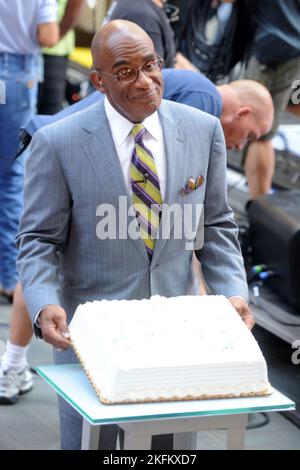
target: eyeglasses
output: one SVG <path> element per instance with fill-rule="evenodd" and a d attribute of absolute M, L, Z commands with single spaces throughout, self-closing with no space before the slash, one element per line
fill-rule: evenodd
<path fill-rule="evenodd" d="M 137 80 L 140 71 L 141 71 L 148 76 L 161 70 L 163 65 L 163 59 L 158 56 L 154 59 L 148 61 L 139 68 L 122 67 L 117 74 L 110 74 L 96 68 L 93 69 L 102 74 L 119 80 L 119 82 L 125 84 L 132 83 Z"/>

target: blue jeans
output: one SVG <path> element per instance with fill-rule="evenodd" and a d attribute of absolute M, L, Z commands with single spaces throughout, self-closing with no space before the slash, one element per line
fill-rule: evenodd
<path fill-rule="evenodd" d="M 0 104 L 0 285 L 7 290 L 13 290 L 18 280 L 16 265 L 17 250 L 15 240 L 18 230 L 20 216 L 22 208 L 23 192 L 23 157 L 15 158 L 18 145 L 18 136 L 19 128 L 35 113 L 37 94 L 37 58 L 33 55 L 24 55 L 0 53 L 0 78 L 6 89 L 6 99 L 5 104 Z"/>

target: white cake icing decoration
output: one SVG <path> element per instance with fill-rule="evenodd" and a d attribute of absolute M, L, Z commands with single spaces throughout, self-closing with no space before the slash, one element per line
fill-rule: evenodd
<path fill-rule="evenodd" d="M 88 375 L 95 389 L 103 401 L 108 403 L 200 398 L 205 397 L 236 396 L 269 393 L 269 387 L 266 363 L 256 341 L 228 300 L 222 296 L 184 296 L 169 298 L 155 296 L 148 300 L 120 300 L 87 302 L 77 308 L 69 328 L 74 348 Z"/>

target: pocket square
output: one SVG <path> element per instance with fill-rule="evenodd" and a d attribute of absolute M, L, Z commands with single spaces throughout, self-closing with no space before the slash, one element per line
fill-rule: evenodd
<path fill-rule="evenodd" d="M 200 176 L 197 176 L 196 181 L 194 178 L 190 177 L 187 181 L 184 187 L 182 188 L 181 193 L 183 195 L 185 195 L 197 189 L 202 185 L 204 181 L 204 177 L 202 175 L 198 175 Z"/>

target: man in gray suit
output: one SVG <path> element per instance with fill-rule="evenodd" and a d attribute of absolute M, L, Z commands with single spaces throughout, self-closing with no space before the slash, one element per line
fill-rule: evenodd
<path fill-rule="evenodd" d="M 132 226 L 138 231 L 142 222 L 135 205 L 132 213 L 126 211 L 125 221 L 126 237 L 119 220 L 124 219 L 124 212 L 117 218 L 116 237 L 99 235 L 99 217 L 103 212 L 103 205 L 108 203 L 119 212 L 124 201 L 131 207 L 137 182 L 145 189 L 149 180 L 157 189 L 164 206 L 180 209 L 189 204 L 193 207 L 204 203 L 204 246 L 195 251 L 202 267 L 207 284 L 213 293 L 227 296 L 250 329 L 255 324 L 247 303 L 248 290 L 232 212 L 227 203 L 226 192 L 226 164 L 224 139 L 219 120 L 191 107 L 162 100 L 163 82 L 160 69 L 161 62 L 148 35 L 134 23 L 116 19 L 103 27 L 93 40 L 92 47 L 94 66 L 91 76 L 94 87 L 106 95 L 105 99 L 80 112 L 40 129 L 33 138 L 31 154 L 27 162 L 25 185 L 25 204 L 18 240 L 19 251 L 18 266 L 27 306 L 36 330 L 41 332 L 43 339 L 55 347 L 54 355 L 56 363 L 78 362 L 70 347 L 67 326 L 78 304 L 97 299 L 144 299 L 153 295 L 174 296 L 199 293 L 199 289 L 192 270 L 193 249 L 187 249 L 189 238 L 184 232 L 181 238 L 175 237 L 176 214 L 167 237 L 157 237 L 150 251 L 144 236 L 132 236 Z M 67 404 L 60 402 L 62 449 L 76 449 L 80 447 L 82 419 Z M 140 158 L 134 150 L 138 137 L 132 134 L 133 125 L 142 123 L 144 134 L 139 146 L 144 146 L 155 170 L 143 173 L 143 181 L 133 180 L 130 166 Z M 164 226 L 167 216 L 163 210 L 160 216 L 160 225 Z M 193 223 L 200 221 L 193 215 Z"/>

